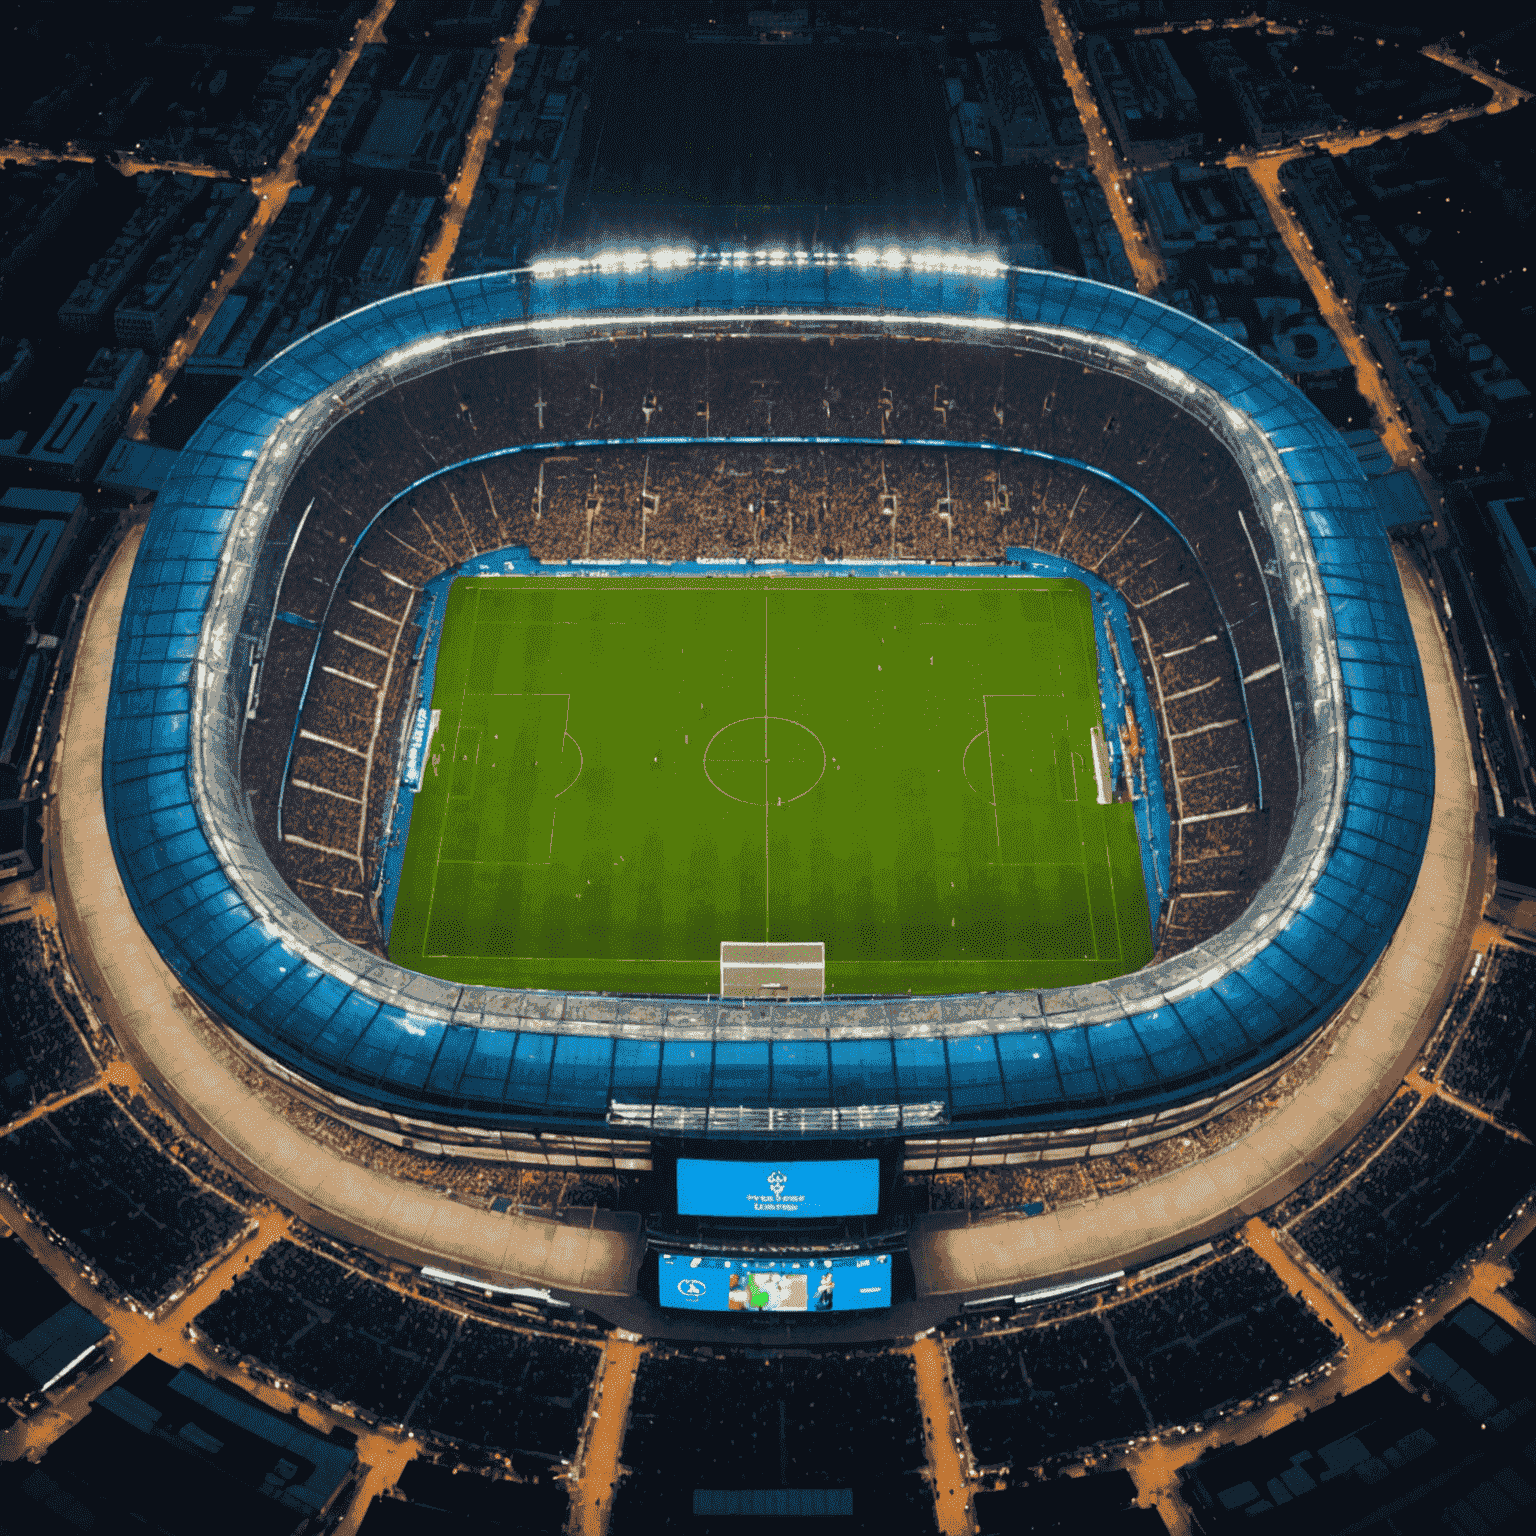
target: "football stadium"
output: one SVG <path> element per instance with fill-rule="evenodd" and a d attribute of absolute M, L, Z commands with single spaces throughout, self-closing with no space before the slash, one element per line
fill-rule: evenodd
<path fill-rule="evenodd" d="M 1378 1349 L 1526 1221 L 1536 1153 L 1503 1123 L 1504 1041 L 1533 973 L 1518 944 L 1471 950 L 1486 863 L 1473 756 L 1437 591 L 1383 531 L 1356 459 L 1302 394 L 1250 351 L 1172 307 L 1092 281 L 928 249 L 706 251 L 627 248 L 410 289 L 312 331 L 228 394 L 197 431 L 91 596 L 61 732 L 48 824 L 61 953 L 43 927 L 16 963 L 37 1019 L 67 997 L 84 1059 L 57 1106 L 0 1137 L 7 1197 L 163 1343 L 139 1358 L 65 1308 L 7 1347 L 40 1395 L 112 1358 L 127 1370 L 23 1487 L 66 1510 L 123 1474 L 118 1419 L 148 1445 L 282 1444 L 278 1528 L 396 1530 L 697 1531 L 816 1517 L 840 1531 L 999 1532 L 1057 1507 L 1132 1531 L 1169 1457 L 1381 1390 Z M 1245 1463 L 1184 1492 L 1216 1531 L 1265 1480 Z M 1470 1300 L 1410 1360 L 1452 1382 L 1463 1330 L 1499 1328 Z M 1399 1410 L 1377 1403 L 1357 1459 L 1323 1448 L 1353 1478 Z M 1421 1455 L 1404 1419 L 1383 1456 Z"/>

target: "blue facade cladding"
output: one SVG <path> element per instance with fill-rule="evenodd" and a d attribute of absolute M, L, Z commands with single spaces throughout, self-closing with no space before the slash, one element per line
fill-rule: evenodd
<path fill-rule="evenodd" d="M 1406 907 L 1424 850 L 1434 790 L 1430 724 L 1412 633 L 1389 547 L 1355 459 L 1299 392 L 1252 354 L 1187 316 L 1121 289 L 976 261 L 948 271 L 861 255 L 852 259 L 752 263 L 620 258 L 469 279 L 400 294 L 307 336 L 226 398 L 192 440 L 160 494 L 129 586 L 118 643 L 102 770 L 107 817 L 120 871 L 140 921 L 182 983 L 255 1046 L 331 1092 L 415 1119 L 518 1128 L 601 1129 L 618 1107 L 650 1108 L 659 1126 L 701 1110 L 784 1111 L 762 1134 L 854 1128 L 828 1116 L 857 1110 L 859 1128 L 900 1130 L 899 1106 L 978 1131 L 1082 1126 L 1148 1115 L 1239 1084 L 1305 1041 L 1349 995 L 1381 952 Z M 248 592 L 268 512 L 300 453 L 285 436 L 318 396 L 346 396 L 350 377 L 385 358 L 398 377 L 443 344 L 436 338 L 488 326 L 564 335 L 649 315 L 673 323 L 697 310 L 899 324 L 911 316 L 971 340 L 1025 326 L 1039 339 L 1098 349 L 1109 363 L 1223 402 L 1212 422 L 1274 468 L 1267 490 L 1300 530 L 1282 552 L 1298 645 L 1286 667 L 1303 706 L 1303 804 L 1286 858 L 1237 925 L 1196 950 L 1110 983 L 1052 993 L 754 1007 L 465 988 L 413 975 L 336 939 L 288 894 L 258 846 L 237 786 L 239 710 L 233 707 L 231 593 Z"/>

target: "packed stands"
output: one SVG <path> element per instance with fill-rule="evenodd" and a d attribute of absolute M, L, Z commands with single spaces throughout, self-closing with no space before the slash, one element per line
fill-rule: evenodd
<path fill-rule="evenodd" d="M 621 1458 L 627 1471 L 614 1498 L 612 1535 L 740 1528 L 740 1515 L 703 1520 L 692 1513 L 695 1490 L 851 1490 L 851 1515 L 825 1522 L 849 1532 L 935 1533 L 933 1496 L 922 1471 L 926 1463 L 924 1429 L 911 1357 L 903 1353 L 783 1352 L 684 1350 L 655 1346 L 640 1359 Z"/>
<path fill-rule="evenodd" d="M 1269 1220 L 1276 1226 L 1284 1225 L 1317 1205 L 1369 1161 L 1405 1123 L 1423 1100 L 1418 1090 L 1404 1089 L 1395 1095 L 1348 1146 L 1315 1175 L 1299 1187 L 1270 1213 Z"/>
<path fill-rule="evenodd" d="M 487 1477 L 458 1467 L 417 1457 L 407 1464 L 393 1490 L 373 1501 L 360 1528 L 361 1536 L 470 1536 L 474 1533 L 517 1532 L 521 1536 L 561 1536 L 570 1506 L 564 1485 L 549 1477 L 526 1481 Z"/>
<path fill-rule="evenodd" d="M 414 1299 L 289 1241 L 273 1245 L 195 1323 L 219 1349 L 254 1360 L 271 1372 L 332 1400 L 352 1405 L 369 1417 L 401 1423 L 451 1341 L 459 1316 L 446 1310 Z"/>
<path fill-rule="evenodd" d="M 165 1157 L 106 1093 L 96 1092 L 72 1101 L 0 1139 L 0 1170 L 35 1216 L 66 1241 L 91 1269 L 151 1311 L 237 1238 L 248 1220 L 240 1210 Z"/>
<path fill-rule="evenodd" d="M 1036 1466 L 1101 1443 L 1132 1439 L 1157 1429 L 1203 1421 L 1229 1403 L 1266 1393 L 1324 1364 L 1338 1348 L 1338 1340 L 1250 1250 L 1239 1248 L 1191 1273 L 1105 1306 L 1083 1303 L 1078 1315 L 1030 1326 L 959 1333 L 949 1343 L 952 1372 L 973 1452 L 981 1465 Z"/>
<path fill-rule="evenodd" d="M 505 1452 L 552 1460 L 572 1456 L 600 1353 L 594 1345 L 576 1339 L 500 1326 L 409 1294 L 299 1244 L 285 1240 L 273 1246 L 196 1320 L 196 1327 L 220 1353 L 241 1357 L 267 1373 L 351 1408 L 370 1419 L 409 1425 L 416 1434 L 447 1437 Z"/>
<path fill-rule="evenodd" d="M 978 1536 L 1045 1536 L 1049 1533 L 1078 1536 L 1091 1531 L 1094 1536 L 1163 1536 L 1166 1527 L 1157 1511 L 1137 1507 L 1138 1488 L 1128 1472 L 1121 1470 L 1076 1477 L 1059 1477 L 1049 1481 L 1015 1484 L 1002 1491 L 978 1491 L 973 1498 Z"/>
<path fill-rule="evenodd" d="M 1471 1012 L 1443 1070 L 1442 1080 L 1454 1094 L 1484 1108 L 1529 1136 L 1536 1136 L 1536 1052 L 1531 1047 L 1536 1024 L 1531 1001 L 1536 992 L 1536 954 L 1503 944 L 1490 951 L 1489 969 L 1475 1009 Z"/>
<path fill-rule="evenodd" d="M 996 562 L 1017 546 L 1043 549 L 1097 570 L 1131 602 L 1140 664 L 1163 711 L 1163 773 L 1175 803 L 1176 893 L 1160 937 L 1164 953 L 1178 953 L 1233 922 L 1279 857 L 1296 797 L 1296 763 L 1262 565 L 1273 553 L 1240 474 L 1203 425 L 1140 385 L 1040 353 L 844 336 L 832 341 L 679 338 L 537 349 L 472 359 L 403 384 L 340 420 L 293 475 L 273 528 L 301 531 L 288 562 L 271 631 L 241 762 L 262 838 L 281 874 L 335 931 L 377 950 L 382 942 L 368 898 L 397 768 L 402 713 L 422 688 L 411 670 L 424 583 L 474 555 L 520 545 L 540 559 L 902 558 Z M 1114 483 L 1055 463 L 970 449 L 720 444 L 710 437 L 771 433 L 996 441 L 1075 456 L 1120 477 L 1176 516 L 1191 545 Z M 508 443 L 665 435 L 697 436 L 698 445 L 517 454 L 448 470 L 389 503 L 424 476 Z M 1264 811 L 1260 812 L 1253 738 L 1262 757 Z"/>
<path fill-rule="evenodd" d="M 248 1209 L 261 1203 L 261 1197 L 235 1173 L 208 1151 L 202 1142 L 183 1127 L 171 1121 L 163 1109 L 153 1106 L 143 1093 L 113 1085 L 107 1090 L 119 1108 L 156 1142 L 166 1155 L 183 1166 L 201 1182 L 215 1189 L 236 1204 Z"/>
<path fill-rule="evenodd" d="M 508 1328 L 466 1317 L 410 1421 L 419 1430 L 508 1452 L 520 1451 L 554 1459 L 573 1457 L 599 1359 L 599 1350 L 592 1344 Z"/>
<path fill-rule="evenodd" d="M 1434 1284 L 1477 1246 L 1493 1239 L 1536 1182 L 1536 1149 L 1437 1096 L 1428 1100 L 1360 1171 L 1289 1228 L 1290 1234 L 1374 1325 L 1386 1321 Z"/>
<path fill-rule="evenodd" d="M 5 978 L 4 1008 L 0 1012 L 0 1124 L 8 1121 L 56 1095 L 75 1090 L 90 1080 L 97 1068 L 70 1013 L 60 1001 L 49 978 L 55 970 L 44 951 L 36 921 L 29 919 L 0 925 L 0 975 Z"/>

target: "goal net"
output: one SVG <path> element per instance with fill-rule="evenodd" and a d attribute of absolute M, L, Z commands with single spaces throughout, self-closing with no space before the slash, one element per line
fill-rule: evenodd
<path fill-rule="evenodd" d="M 777 943 L 721 942 L 721 996 L 726 997 L 821 997 L 825 995 L 825 943 Z"/>

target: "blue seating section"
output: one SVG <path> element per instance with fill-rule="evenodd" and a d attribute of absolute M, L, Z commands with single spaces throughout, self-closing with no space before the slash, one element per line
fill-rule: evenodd
<path fill-rule="evenodd" d="M 987 1132 L 1119 1122 L 1200 1097 L 1247 1078 L 1310 1036 L 1358 983 L 1393 933 L 1417 876 L 1432 810 L 1433 762 L 1427 705 L 1399 580 L 1365 482 L 1351 455 L 1303 396 L 1255 356 L 1187 316 L 1123 290 L 1043 272 L 944 273 L 834 262 L 784 267 L 712 265 L 471 278 L 398 295 L 304 337 L 226 399 L 197 433 L 158 497 L 129 587 L 117 651 L 103 762 L 108 823 L 125 885 L 142 924 L 182 982 L 255 1045 L 330 1090 L 420 1121 L 599 1130 L 613 1104 L 824 1111 L 832 1107 L 937 1105 L 953 1126 Z M 1021 322 L 1107 335 L 1188 372 L 1252 416 L 1277 450 L 1304 512 L 1338 644 L 1343 718 L 1320 723 L 1310 749 L 1343 763 L 1345 803 L 1335 844 L 1319 850 L 1302 899 L 1270 913 L 1264 940 L 1237 954 L 1212 944 L 1121 981 L 1060 993 L 769 1006 L 757 1012 L 698 1002 L 495 992 L 419 978 L 345 945 L 313 920 L 290 922 L 296 906 L 257 847 L 237 793 L 235 709 L 211 682 L 202 756 L 193 754 L 193 689 L 228 666 L 226 638 L 204 628 L 239 500 L 268 440 L 288 415 L 386 352 L 448 330 L 627 311 L 679 314 L 696 308 L 829 313 L 914 312 L 965 330 Z M 822 1039 L 772 1039 L 774 1020 L 826 1025 Z M 251 890 L 272 894 L 266 911 L 253 909 Z"/>

